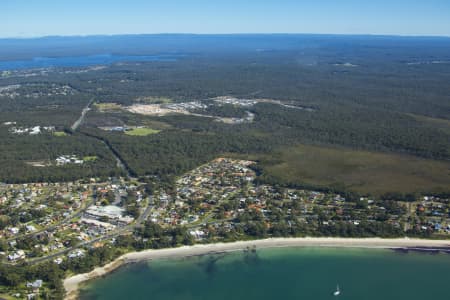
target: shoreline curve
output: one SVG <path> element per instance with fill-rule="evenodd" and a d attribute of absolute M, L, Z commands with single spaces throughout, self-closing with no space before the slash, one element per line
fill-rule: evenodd
<path fill-rule="evenodd" d="M 446 240 L 433 240 L 402 238 L 387 239 L 379 238 L 364 238 L 306 237 L 304 238 L 273 238 L 258 240 L 240 241 L 227 243 L 199 244 L 191 246 L 184 246 L 175 248 L 155 249 L 151 249 L 138 252 L 132 252 L 124 254 L 113 261 L 101 267 L 97 267 L 93 270 L 89 272 L 72 276 L 65 279 L 63 283 L 66 293 L 65 300 L 72 300 L 77 299 L 79 294 L 79 287 L 81 283 L 103 276 L 113 271 L 126 264 L 157 259 L 181 258 L 186 257 L 245 250 L 249 247 L 264 248 L 303 247 L 325 247 L 348 248 L 389 249 L 397 249 L 420 248 L 431 250 L 435 249 L 439 250 L 446 249 L 450 250 L 450 241 Z"/>

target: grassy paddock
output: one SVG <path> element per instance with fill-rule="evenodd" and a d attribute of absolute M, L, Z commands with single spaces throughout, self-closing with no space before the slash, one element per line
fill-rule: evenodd
<path fill-rule="evenodd" d="M 122 110 L 122 106 L 116 103 L 95 103 L 94 106 L 98 111 L 103 112 L 118 111 Z"/>
<path fill-rule="evenodd" d="M 56 131 L 52 133 L 54 134 L 52 135 L 59 137 L 67 136 L 67 133 L 63 131 Z"/>
<path fill-rule="evenodd" d="M 85 156 L 84 158 L 83 156 L 83 161 L 85 162 L 89 162 L 97 160 L 98 157 L 96 156 Z"/>
<path fill-rule="evenodd" d="M 159 133 L 161 131 L 153 129 L 144 127 L 141 128 L 135 128 L 131 130 L 124 132 L 128 135 L 133 136 L 147 136 L 153 134 Z"/>
<path fill-rule="evenodd" d="M 415 192 L 433 192 L 448 191 L 450 187 L 450 162 L 427 159 L 423 159 L 408 155 L 352 150 L 344 148 L 338 148 L 315 146 L 300 145 L 283 149 L 277 154 L 261 158 L 261 165 L 265 173 L 285 182 L 299 183 L 325 187 L 342 187 L 348 190 L 363 193 L 378 195 L 388 192 L 410 193 Z"/>
<path fill-rule="evenodd" d="M 0 293 L 0 299 L 11 300 L 17 300 L 18 298 L 12 296 L 5 293 L 4 294 Z"/>

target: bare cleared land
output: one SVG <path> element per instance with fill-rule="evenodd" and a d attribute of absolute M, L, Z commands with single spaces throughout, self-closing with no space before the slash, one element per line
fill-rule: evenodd
<path fill-rule="evenodd" d="M 185 114 L 190 114 L 187 110 L 179 109 L 177 110 L 165 108 L 163 107 L 159 104 L 134 104 L 134 105 L 124 108 L 128 111 L 133 113 L 146 115 L 153 116 L 164 116 L 168 114 L 174 113 Z"/>

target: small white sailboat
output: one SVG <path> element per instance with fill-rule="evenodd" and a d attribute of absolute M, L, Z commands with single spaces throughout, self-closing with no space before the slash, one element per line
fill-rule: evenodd
<path fill-rule="evenodd" d="M 335 296 L 339 296 L 341 293 L 339 286 L 340 285 L 337 285 L 336 290 L 337 291 L 334 291 L 333 295 Z"/>

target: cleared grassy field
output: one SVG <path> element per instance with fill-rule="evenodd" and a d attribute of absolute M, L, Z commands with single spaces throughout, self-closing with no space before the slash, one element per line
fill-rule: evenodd
<path fill-rule="evenodd" d="M 353 150 L 342 148 L 301 145 L 284 149 L 278 154 L 273 156 L 280 159 L 276 161 L 263 157 L 261 164 L 265 173 L 285 182 L 308 184 L 316 186 L 328 187 L 332 186 L 343 187 L 351 191 L 378 195 L 388 192 L 410 193 L 415 192 L 441 192 L 450 190 L 450 162 L 424 159 L 408 155 L 392 154 Z"/>
<path fill-rule="evenodd" d="M 85 162 L 89 162 L 97 160 L 98 157 L 96 156 L 85 156 L 84 158 L 83 156 L 83 161 Z"/>
<path fill-rule="evenodd" d="M 128 135 L 133 136 L 145 136 L 158 133 L 161 131 L 157 130 L 156 130 L 149 128 L 141 127 L 143 128 L 135 128 L 131 130 L 124 132 Z"/>
<path fill-rule="evenodd" d="M 56 136 L 60 137 L 67 136 L 67 134 L 63 131 L 57 131 L 53 132 L 53 135 Z"/>
<path fill-rule="evenodd" d="M 5 293 L 6 294 L 0 294 L 0 299 L 10 300 L 14 300 L 18 299 L 16 298 Z"/>
<path fill-rule="evenodd" d="M 98 111 L 103 112 L 119 111 L 122 110 L 122 106 L 116 103 L 95 103 L 94 106 Z"/>

